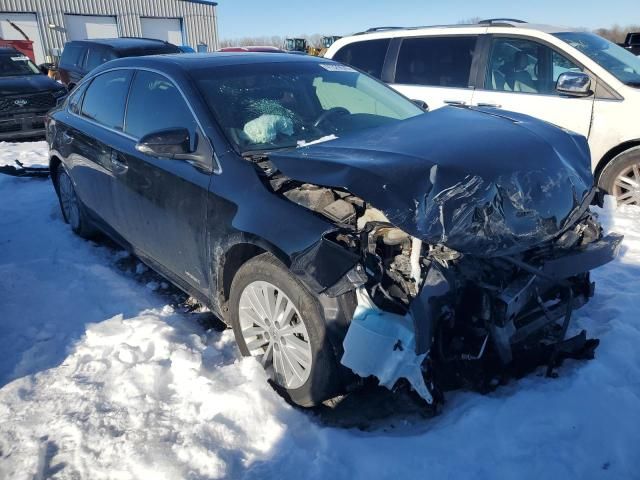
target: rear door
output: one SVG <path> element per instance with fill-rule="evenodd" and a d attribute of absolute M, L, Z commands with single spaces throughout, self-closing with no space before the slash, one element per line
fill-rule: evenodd
<path fill-rule="evenodd" d="M 126 99 L 132 75 L 130 71 L 116 70 L 99 75 L 93 79 L 89 85 L 74 93 L 69 103 L 69 117 L 67 123 L 59 133 L 61 148 L 66 154 L 66 163 L 71 171 L 71 176 L 75 183 L 77 192 L 84 205 L 94 214 L 107 225 L 113 227 L 116 220 L 112 195 L 113 169 L 112 156 L 115 147 L 122 139 L 122 132 Z"/>
<path fill-rule="evenodd" d="M 594 96 L 580 98 L 559 95 L 554 88 L 561 73 L 569 71 L 584 71 L 582 67 L 561 52 L 535 39 L 526 37 L 500 35 L 489 37 L 485 66 L 479 74 L 479 84 L 473 96 L 473 105 L 494 107 L 526 114 L 536 117 L 588 137 L 590 130 Z M 592 77 L 594 90 L 596 79 Z"/>
<path fill-rule="evenodd" d="M 138 140 L 147 134 L 173 128 L 185 128 L 189 130 L 194 148 L 208 150 L 207 156 L 213 165 L 213 153 L 207 138 L 202 133 L 190 108 L 176 85 L 169 79 L 158 73 L 139 69 L 134 76 L 126 112 L 125 131 L 128 139 L 114 155 L 115 173 L 116 178 L 114 195 L 118 217 L 117 223 L 120 234 L 147 257 L 195 289 L 205 291 L 208 286 L 205 234 L 207 194 L 212 170 L 193 165 L 187 161 L 156 157 L 137 151 L 135 147 Z"/>
<path fill-rule="evenodd" d="M 395 66 L 394 76 L 390 83 L 392 87 L 412 100 L 421 100 L 427 103 L 431 110 L 450 104 L 459 105 L 465 105 L 470 104 L 473 96 L 472 77 L 472 70 L 478 35 L 470 34 L 420 36 L 401 38 Z"/>

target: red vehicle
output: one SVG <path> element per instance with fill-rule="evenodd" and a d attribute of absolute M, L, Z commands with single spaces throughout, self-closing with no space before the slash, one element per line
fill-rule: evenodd
<path fill-rule="evenodd" d="M 283 53 L 283 50 L 276 47 L 270 46 L 239 46 L 235 47 L 225 47 L 218 50 L 218 52 L 251 52 L 274 53 Z"/>
<path fill-rule="evenodd" d="M 33 41 L 29 40 L 8 40 L 0 39 L 0 47 L 11 47 L 17 50 L 24 55 L 28 57 L 31 61 L 35 63 L 35 58 L 33 46 Z"/>

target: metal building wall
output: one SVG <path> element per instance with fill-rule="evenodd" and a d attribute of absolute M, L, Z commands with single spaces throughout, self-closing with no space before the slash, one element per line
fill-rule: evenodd
<path fill-rule="evenodd" d="M 64 14 L 117 16 L 120 36 L 142 36 L 140 17 L 183 18 L 183 32 L 189 45 L 195 48 L 200 43 L 208 44 L 209 52 L 218 48 L 217 19 L 214 5 L 207 5 L 203 3 L 180 0 L 0 0 L 0 12 L 23 13 L 36 13 L 45 55 L 51 55 L 52 49 L 61 49 L 67 40 L 64 21 Z"/>

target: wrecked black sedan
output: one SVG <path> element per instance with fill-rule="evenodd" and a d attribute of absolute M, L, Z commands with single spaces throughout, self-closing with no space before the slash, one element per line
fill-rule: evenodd
<path fill-rule="evenodd" d="M 100 229 L 232 325 L 241 354 L 257 356 L 278 389 L 299 405 L 311 406 L 346 391 L 368 377 L 390 388 L 410 387 L 431 406 L 442 400 L 442 390 L 464 386 L 485 390 L 533 365 L 548 364 L 549 374 L 563 357 L 591 357 L 597 342 L 581 334 L 565 339 L 572 313 L 595 293 L 588 271 L 614 259 L 622 237 L 604 234 L 588 206 L 597 201 L 585 139 L 529 117 L 496 110 L 449 107 L 428 113 L 379 82 L 347 66 L 320 58 L 274 54 L 216 54 L 136 58 L 111 61 L 94 71 L 49 118 L 47 126 L 51 174 L 65 220 L 83 237 Z"/>

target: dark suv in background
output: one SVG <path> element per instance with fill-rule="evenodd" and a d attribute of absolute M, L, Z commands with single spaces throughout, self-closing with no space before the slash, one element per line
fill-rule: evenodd
<path fill-rule="evenodd" d="M 98 39 L 78 41 L 72 41 L 65 44 L 59 66 L 59 77 L 61 82 L 71 89 L 88 73 L 95 68 L 109 61 L 117 58 L 164 54 L 182 53 L 179 47 L 170 43 L 161 40 L 142 38 L 112 38 L 110 39 Z"/>
<path fill-rule="evenodd" d="M 45 75 L 25 55 L 13 48 L 5 47 L 0 47 L 0 140 L 33 137 L 44 134 L 44 117 L 47 111 L 54 107 L 59 99 L 65 96 L 67 92 L 66 88 Z"/>

